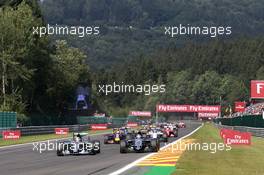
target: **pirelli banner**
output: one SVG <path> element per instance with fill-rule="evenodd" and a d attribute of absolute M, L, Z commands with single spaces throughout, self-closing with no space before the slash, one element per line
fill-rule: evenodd
<path fill-rule="evenodd" d="M 220 113 L 221 109 L 220 105 L 167 105 L 161 104 L 156 106 L 156 111 L 159 112 L 189 112 L 206 113 Z"/>

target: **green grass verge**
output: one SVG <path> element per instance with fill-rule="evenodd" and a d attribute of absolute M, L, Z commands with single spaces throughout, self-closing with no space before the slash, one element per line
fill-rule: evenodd
<path fill-rule="evenodd" d="M 62 135 L 48 134 L 38 135 L 26 136 L 22 136 L 20 139 L 16 140 L 3 140 L 1 137 L 0 143 L 0 147 L 2 146 L 6 146 L 20 144 L 28 143 L 33 142 L 49 140 L 54 139 L 60 139 L 70 137 L 72 136 L 72 133 L 67 134 L 69 135 Z M 108 130 L 88 131 L 89 134 L 93 134 L 108 133 L 112 131 L 112 129 L 108 129 Z"/>
<path fill-rule="evenodd" d="M 176 164 L 176 170 L 172 175 L 239 175 L 264 175 L 264 168 L 263 164 L 264 160 L 264 139 L 260 138 L 252 137 L 252 146 L 232 146 L 232 149 L 229 151 L 218 151 L 214 154 L 207 151 L 185 151 L 184 153 Z M 223 141 L 219 134 L 219 130 L 211 124 L 205 124 L 201 129 L 194 134 L 187 138 L 196 139 L 195 143 L 196 142 L 203 143 L 222 143 Z"/>

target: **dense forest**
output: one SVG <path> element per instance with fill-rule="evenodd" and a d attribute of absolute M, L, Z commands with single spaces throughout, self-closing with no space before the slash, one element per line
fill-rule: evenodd
<path fill-rule="evenodd" d="M 155 110 L 156 103 L 167 103 L 220 104 L 227 106 L 232 105 L 235 100 L 249 100 L 249 83 L 251 79 L 264 79 L 264 37 L 263 33 L 264 23 L 264 2 L 253 0 L 232 1 L 224 0 L 191 1 L 171 0 L 82 0 L 77 1 L 69 0 L 43 0 L 39 6 L 36 0 L 20 0 L 6 1 L 0 0 L 0 64 L 1 84 L 0 111 L 17 111 L 20 123 L 27 124 L 59 124 L 63 122 L 62 111 L 73 105 L 76 87 L 80 84 L 92 85 L 92 103 L 97 104 L 102 111 L 115 116 L 125 116 L 129 110 Z M 168 39 L 161 31 L 161 27 L 165 25 L 176 25 L 180 23 L 203 25 L 232 25 L 234 33 L 231 38 L 221 38 L 209 39 L 194 38 Z M 32 26 L 42 26 L 48 23 L 53 24 L 80 25 L 102 25 L 102 36 L 82 38 L 49 36 L 41 37 L 32 34 Z M 148 95 L 127 93 L 113 94 L 106 96 L 98 92 L 98 84 L 112 84 L 113 82 L 131 84 L 166 84 L 166 93 Z M 133 32 L 129 31 L 129 26 L 133 26 Z"/>
<path fill-rule="evenodd" d="M 0 111 L 14 111 L 18 113 L 18 121 L 25 124 L 31 124 L 31 117 L 36 115 L 39 116 L 36 120 L 45 124 L 60 123 L 60 113 L 68 103 L 73 101 L 75 90 L 79 83 L 84 83 L 89 82 L 90 75 L 89 66 L 85 64 L 86 59 L 86 55 L 78 49 L 69 46 L 66 41 L 62 40 L 51 43 L 48 37 L 39 38 L 39 36 L 31 34 L 33 26 L 42 26 L 44 23 L 40 11 L 36 10 L 33 1 L 26 1 L 20 3 L 4 4 L 0 9 L 0 60 L 1 84 Z"/>
<path fill-rule="evenodd" d="M 107 68 L 111 66 L 124 61 L 133 59 L 142 55 L 159 52 L 159 50 L 174 45 L 181 46 L 190 41 L 202 42 L 206 42 L 211 39 L 207 37 L 189 36 L 182 36 L 175 38 L 170 38 L 164 35 L 164 26 L 176 26 L 180 24 L 186 25 L 189 24 L 195 26 L 232 26 L 232 36 L 217 38 L 220 39 L 230 39 L 245 36 L 260 36 L 264 34 L 264 1 L 254 0 L 190 0 L 186 1 L 182 0 L 77 0 L 44 0 L 41 4 L 41 8 L 46 22 L 52 25 L 58 24 L 62 25 L 100 26 L 101 30 L 100 36 L 80 38 L 72 37 L 67 37 L 67 41 L 72 45 L 79 48 L 89 55 L 88 61 L 92 69 Z M 58 35 L 55 39 L 60 39 Z"/>
<path fill-rule="evenodd" d="M 153 94 L 149 96 L 134 94 L 115 94 L 107 97 L 103 96 L 100 98 L 109 103 L 104 103 L 106 108 L 110 106 L 120 107 L 126 111 L 125 107 L 139 109 L 150 109 L 155 110 L 156 103 L 173 103 L 182 104 L 186 103 L 201 104 L 220 104 L 220 99 L 223 106 L 227 107 L 230 105 L 232 106 L 234 101 L 249 101 L 249 94 L 250 80 L 255 79 L 264 79 L 264 38 L 258 39 L 239 39 L 232 41 L 213 41 L 203 45 L 197 44 L 189 44 L 181 48 L 170 48 L 162 51 L 154 57 L 145 56 L 115 67 L 111 70 L 102 73 L 98 73 L 98 77 L 97 81 L 99 85 L 103 83 L 110 84 L 113 82 L 125 82 L 125 84 L 166 84 L 166 93 L 160 94 Z M 114 107 L 113 112 L 116 112 Z"/>

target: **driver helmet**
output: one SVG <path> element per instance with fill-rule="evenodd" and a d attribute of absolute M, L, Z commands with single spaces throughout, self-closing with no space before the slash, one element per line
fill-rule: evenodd
<path fill-rule="evenodd" d="M 80 138 L 77 134 L 76 136 L 74 136 L 73 140 L 76 142 L 80 142 Z"/>

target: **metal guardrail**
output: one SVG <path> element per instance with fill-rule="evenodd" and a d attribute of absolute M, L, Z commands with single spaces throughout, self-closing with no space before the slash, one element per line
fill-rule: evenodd
<path fill-rule="evenodd" d="M 252 133 L 253 136 L 260 137 L 264 138 L 264 128 L 256 128 L 252 127 L 240 126 L 230 126 L 224 125 L 216 124 L 214 125 L 218 128 L 222 128 L 236 130 L 242 132 L 248 132 Z"/>
<path fill-rule="evenodd" d="M 7 130 L 20 130 L 22 136 L 30 135 L 47 134 L 53 134 L 56 127 L 57 128 L 69 128 L 69 131 L 72 132 L 77 132 L 86 131 L 90 130 L 90 125 L 88 124 L 84 125 L 60 125 L 42 126 L 30 126 L 26 127 L 8 128 L 0 128 L 0 136 L 2 132 L 2 131 Z M 108 127 L 109 129 L 118 127 L 122 127 L 124 125 L 122 124 L 112 124 L 108 125 Z"/>
<path fill-rule="evenodd" d="M 8 128 L 0 128 L 0 134 L 5 130 L 20 130 L 22 136 L 30 135 L 47 134 L 53 134 L 56 127 L 57 128 L 69 128 L 69 131 L 72 132 L 76 132 L 87 131 L 90 129 L 90 125 L 88 124 L 84 125 L 60 125 L 42 126 L 32 126 L 26 127 Z M 196 121 L 186 121 L 184 122 L 188 125 L 198 125 L 202 122 Z M 111 128 L 121 127 L 124 125 L 122 124 L 112 124 L 108 125 L 109 130 Z M 263 131 L 263 137 L 264 135 L 264 129 Z"/>
<path fill-rule="evenodd" d="M 25 136 L 28 135 L 47 134 L 51 134 L 54 133 L 54 129 L 57 128 L 69 128 L 70 133 L 71 132 L 86 131 L 91 128 L 90 127 L 89 125 L 54 125 L 50 126 L 32 126 L 26 127 L 8 128 L 0 128 L 0 133 L 4 130 L 19 130 L 21 131 L 21 135 Z"/>

